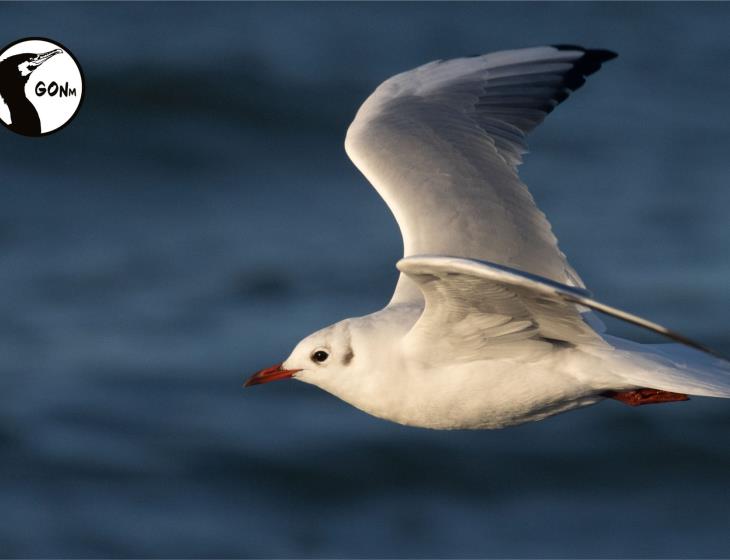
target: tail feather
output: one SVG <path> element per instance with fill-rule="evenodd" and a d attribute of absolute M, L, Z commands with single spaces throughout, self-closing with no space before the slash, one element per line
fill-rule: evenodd
<path fill-rule="evenodd" d="M 691 395 L 730 398 L 730 362 L 681 344 L 640 344 L 604 334 L 605 339 L 626 357 L 625 366 L 615 373 L 633 386 L 649 388 L 678 393 L 685 393 Z"/>

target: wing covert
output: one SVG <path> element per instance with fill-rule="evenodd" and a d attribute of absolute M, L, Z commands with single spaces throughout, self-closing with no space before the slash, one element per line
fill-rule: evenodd
<path fill-rule="evenodd" d="M 396 266 L 419 286 L 425 300 L 424 311 L 407 336 L 411 345 L 419 351 L 454 356 L 444 352 L 444 346 L 454 339 L 459 348 L 459 357 L 464 359 L 505 354 L 515 355 L 509 344 L 519 343 L 521 353 L 526 354 L 530 344 L 556 342 L 585 346 L 608 346 L 606 340 L 588 325 L 580 307 L 596 310 L 652 331 L 709 355 L 722 358 L 718 354 L 698 343 L 663 326 L 594 300 L 587 290 L 567 285 L 498 264 L 459 258 L 423 255 L 401 259 Z"/>

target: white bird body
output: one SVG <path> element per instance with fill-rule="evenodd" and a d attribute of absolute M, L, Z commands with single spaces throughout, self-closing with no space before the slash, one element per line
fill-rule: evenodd
<path fill-rule="evenodd" d="M 627 391 L 649 386 L 666 391 L 683 391 L 696 395 L 728 397 L 727 378 L 730 374 L 727 362 L 703 356 L 702 352 L 677 345 L 640 345 L 609 336 L 602 337 L 605 343 L 576 347 L 534 340 L 495 348 L 484 347 L 483 355 L 449 353 L 442 362 L 424 358 L 424 349 L 408 344 L 408 336 L 424 308 L 396 303 L 365 317 L 347 319 L 304 338 L 282 365 L 283 370 L 298 370 L 292 377 L 315 385 L 368 414 L 401 424 L 434 429 L 495 429 L 543 419 L 552 415 L 603 401 L 606 391 Z M 324 348 L 334 357 L 354 355 L 348 365 L 339 361 L 315 368 L 299 366 L 309 363 L 312 349 Z M 672 359 L 672 354 L 682 355 L 681 349 L 686 351 L 685 359 Z"/>
<path fill-rule="evenodd" d="M 493 358 L 487 357 L 436 365 L 420 359 L 403 341 L 421 310 L 395 305 L 363 318 L 345 320 L 337 326 L 354 334 L 353 346 L 360 348 L 364 356 L 350 377 L 300 371 L 294 378 L 313 383 L 352 405 L 374 416 L 402 424 L 437 429 L 465 429 L 500 428 L 542 418 L 577 407 L 593 404 L 603 399 L 596 394 L 596 375 L 588 379 L 580 372 L 593 371 L 602 362 L 598 357 L 571 349 L 557 348 L 546 342 L 530 355 L 521 354 L 514 357 Z M 284 368 L 291 369 L 301 361 L 296 350 L 291 359 L 284 363 Z M 313 340 L 303 340 L 303 348 L 318 347 L 319 332 Z M 323 333 L 332 345 L 333 333 Z M 604 382 L 605 389 L 616 386 Z"/>
<path fill-rule="evenodd" d="M 398 264 L 401 273 L 393 298 L 384 309 L 363 317 L 347 319 L 311 335 L 300 342 L 285 362 L 254 374 L 247 385 L 291 377 L 314 384 L 369 414 L 403 424 L 436 429 L 503 428 L 614 398 L 632 405 L 686 400 L 686 394 L 730 397 L 730 364 L 690 340 L 659 325 L 594 300 L 560 250 L 548 222 L 517 175 L 516 168 L 526 150 L 525 136 L 559 103 L 614 53 L 563 46 L 507 51 L 473 58 L 431 63 L 388 79 L 365 101 L 349 129 L 345 144 L 349 156 L 390 206 L 403 234 L 404 257 Z M 641 345 L 606 335 L 592 308 L 666 335 L 686 345 Z"/>

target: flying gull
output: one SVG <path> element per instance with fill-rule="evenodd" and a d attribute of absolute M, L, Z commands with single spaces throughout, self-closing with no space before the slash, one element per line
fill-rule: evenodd
<path fill-rule="evenodd" d="M 662 326 L 594 300 L 560 250 L 549 223 L 516 173 L 530 131 L 616 53 L 562 44 L 498 52 L 475 57 L 432 62 L 384 81 L 361 106 L 346 135 L 345 146 L 348 155 L 387 203 L 400 226 L 405 256 L 396 264 L 401 273 L 393 297 L 385 308 L 372 314 L 340 321 L 303 339 L 284 362 L 258 372 L 247 381 L 246 386 L 290 378 L 314 384 L 369 414 L 406 425 L 440 429 L 493 429 L 515 425 L 611 399 L 634 405 L 688 400 L 688 394 L 730 398 L 730 363 L 693 341 Z M 673 344 L 645 345 L 607 335 L 594 309 L 674 339 Z"/>

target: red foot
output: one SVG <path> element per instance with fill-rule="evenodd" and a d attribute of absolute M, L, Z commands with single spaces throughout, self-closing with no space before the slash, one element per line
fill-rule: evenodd
<path fill-rule="evenodd" d="M 607 398 L 612 398 L 630 406 L 641 406 L 639 405 L 662 403 L 689 400 L 689 395 L 653 389 L 644 388 L 635 390 L 618 392 L 616 391 L 607 391 L 601 394 L 603 396 Z"/>

